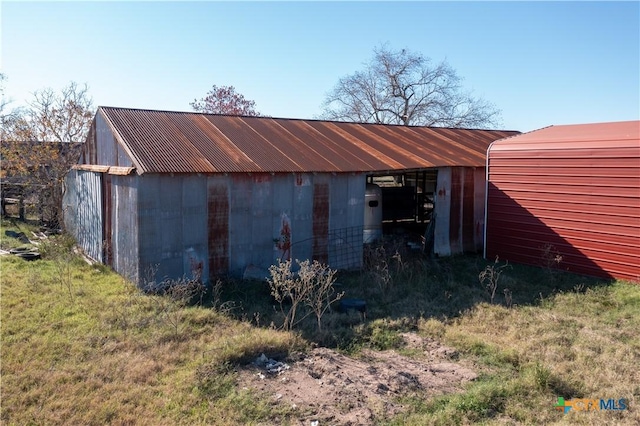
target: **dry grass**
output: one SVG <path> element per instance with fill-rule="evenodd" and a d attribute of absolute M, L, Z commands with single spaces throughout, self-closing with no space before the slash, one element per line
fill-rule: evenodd
<path fill-rule="evenodd" d="M 239 308 L 227 314 L 207 307 L 166 306 L 167 299 L 143 294 L 105 267 L 90 266 L 75 257 L 59 256 L 50 247 L 43 261 L 28 262 L 12 257 L 1 256 L 1 423 L 9 425 L 36 424 L 278 424 L 295 422 L 295 413 L 279 408 L 258 394 L 236 387 L 234 368 L 264 352 L 270 356 L 304 349 L 309 341 L 328 342 L 355 353 L 365 346 L 374 350 L 402 347 L 400 334 L 412 330 L 458 349 L 458 361 L 476 365 L 482 375 L 461 393 L 432 399 L 419 396 L 401 401 L 408 410 L 389 421 L 393 424 L 640 424 L 640 336 L 640 286 L 623 282 L 611 283 L 517 266 L 504 271 L 500 282 L 514 294 L 511 309 L 497 296 L 491 305 L 477 275 L 488 264 L 472 256 L 438 260 L 387 259 L 390 273 L 381 285 L 371 285 L 373 275 L 340 277 L 348 297 L 365 297 L 369 308 L 367 320 L 331 313 L 321 334 L 313 322 L 302 332 L 306 339 L 270 328 L 274 308 L 266 285 L 256 290 L 252 284 L 228 283 L 223 303 L 232 299 Z M 559 413 L 552 408 L 558 398 L 627 398 L 630 409 L 623 412 Z M 2 233 L 0 243 L 3 247 L 17 245 Z"/>
<path fill-rule="evenodd" d="M 300 341 L 295 335 L 274 330 L 258 328 L 203 307 L 182 307 L 179 333 L 159 315 L 157 296 L 144 296 L 106 268 L 89 266 L 76 259 L 72 261 L 72 294 L 57 278 L 58 269 L 54 260 L 28 262 L 4 255 L 0 260 L 2 271 L 2 402 L 1 423 L 11 425 L 34 424 L 161 424 L 199 423 L 208 424 L 251 421 L 273 418 L 274 414 L 259 396 L 229 387 L 214 395 L 208 393 L 205 384 L 218 381 L 233 383 L 233 370 L 219 370 L 228 363 L 245 362 L 261 353 L 283 353 L 300 348 Z M 223 373 L 203 380 L 202 374 L 209 369 L 217 369 Z M 285 419 L 287 413 L 275 413 Z"/>
<path fill-rule="evenodd" d="M 459 318 L 447 324 L 433 319 L 420 323 L 422 333 L 438 338 L 462 351 L 463 356 L 476 360 L 485 370 L 485 378 L 470 386 L 466 394 L 450 397 L 430 405 L 416 408 L 417 413 L 408 419 L 412 424 L 470 422 L 482 420 L 488 424 L 581 424 L 590 425 L 613 424 L 640 425 L 640 411 L 636 408 L 640 397 L 640 341 L 640 288 L 635 284 L 619 282 L 612 285 L 563 293 L 547 298 L 538 306 L 525 306 L 513 309 L 482 303 Z M 626 398 L 630 409 L 625 411 L 571 412 L 566 415 L 552 409 L 559 395 L 565 398 L 615 399 Z"/>

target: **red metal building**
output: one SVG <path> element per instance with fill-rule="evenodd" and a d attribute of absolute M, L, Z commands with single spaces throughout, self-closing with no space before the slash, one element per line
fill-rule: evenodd
<path fill-rule="evenodd" d="M 555 267 L 577 273 L 608 278 L 640 281 L 640 121 L 618 122 L 554 126 L 496 141 L 489 146 L 487 158 L 487 189 L 485 257 L 491 259 L 497 257 L 511 262 Z"/>

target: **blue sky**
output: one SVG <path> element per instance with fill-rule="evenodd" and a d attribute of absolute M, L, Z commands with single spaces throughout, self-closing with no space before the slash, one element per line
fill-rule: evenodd
<path fill-rule="evenodd" d="M 424 54 L 437 62 L 445 59 L 464 79 L 464 87 L 495 104 L 502 112 L 503 129 L 526 131 L 551 125 L 607 121 L 634 120 L 640 119 L 640 2 L 186 2 L 49 2 L 1 1 L 1 71 L 6 75 L 5 94 L 17 106 L 27 101 L 33 92 L 46 86 L 58 90 L 71 81 L 87 84 L 96 105 L 187 111 L 192 99 L 203 97 L 212 85 L 234 85 L 238 91 L 256 102 L 258 111 L 275 117 L 312 118 L 319 114 L 324 96 L 340 78 L 358 70 L 371 58 L 373 48 L 385 42 L 392 49 L 407 49 Z"/>

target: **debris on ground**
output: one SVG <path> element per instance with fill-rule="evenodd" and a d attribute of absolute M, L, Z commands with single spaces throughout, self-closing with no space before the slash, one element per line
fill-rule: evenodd
<path fill-rule="evenodd" d="M 270 397 L 274 405 L 286 404 L 300 414 L 292 420 L 292 424 L 368 425 L 388 418 L 405 410 L 399 397 L 413 395 L 428 398 L 438 395 L 460 391 L 463 384 L 477 378 L 477 374 L 469 367 L 456 362 L 457 354 L 454 349 L 446 347 L 434 340 L 411 333 L 404 333 L 403 338 L 416 355 L 410 357 L 402 355 L 393 350 L 380 351 L 362 350 L 357 357 L 348 356 L 327 348 L 316 348 L 288 364 L 271 359 L 263 354 L 245 368 L 240 370 L 238 378 L 240 386 L 253 389 Z M 255 379 L 257 374 L 260 380 Z"/>
<path fill-rule="evenodd" d="M 6 236 L 17 239 L 18 240 L 22 243 L 26 244 L 30 242 L 29 239 L 24 232 L 16 232 L 12 230 L 6 230 L 5 233 Z"/>
<path fill-rule="evenodd" d="M 252 363 L 260 368 L 264 370 L 268 373 L 273 375 L 282 373 L 284 371 L 289 370 L 290 366 L 280 361 L 269 358 L 263 353 Z"/>

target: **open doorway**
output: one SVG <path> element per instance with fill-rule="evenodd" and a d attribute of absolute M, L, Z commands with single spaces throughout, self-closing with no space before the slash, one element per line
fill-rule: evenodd
<path fill-rule="evenodd" d="M 427 229 L 433 218 L 438 169 L 424 169 L 424 170 L 393 173 L 372 174 L 367 176 L 367 183 L 379 186 L 381 190 L 382 218 L 383 235 L 403 235 L 410 239 L 415 239 L 417 243 L 424 243 L 424 238 L 427 233 Z"/>

